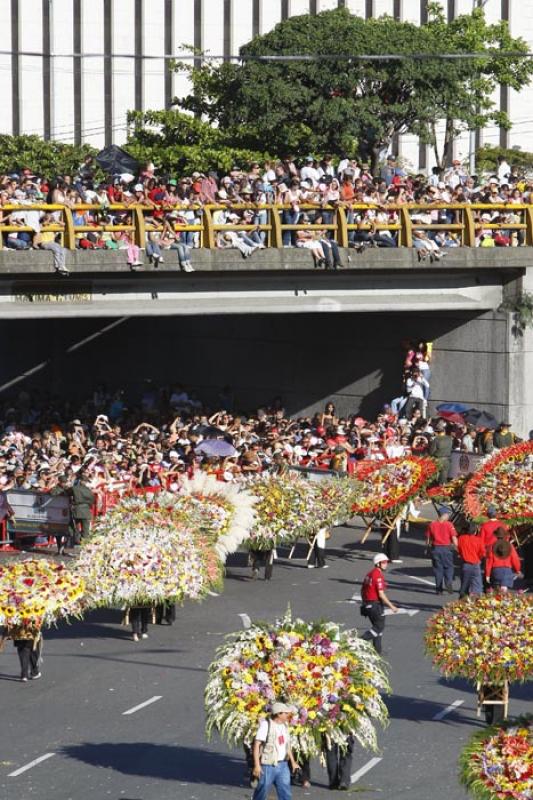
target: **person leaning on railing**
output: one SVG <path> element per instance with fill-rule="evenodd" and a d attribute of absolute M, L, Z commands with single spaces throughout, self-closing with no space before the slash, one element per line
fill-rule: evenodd
<path fill-rule="evenodd" d="M 56 240 L 57 235 L 55 231 L 47 230 L 47 226 L 53 224 L 63 227 L 63 223 L 58 223 L 53 220 L 51 214 L 47 212 L 42 215 L 40 222 L 41 226 L 40 231 L 36 232 L 33 238 L 33 246 L 45 250 L 51 251 L 53 255 L 54 270 L 61 275 L 66 276 L 70 274 L 70 270 L 66 266 L 66 256 L 67 250 L 59 244 Z"/>

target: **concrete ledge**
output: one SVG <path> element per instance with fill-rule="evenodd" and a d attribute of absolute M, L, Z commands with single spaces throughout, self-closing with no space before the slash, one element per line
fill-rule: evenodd
<path fill-rule="evenodd" d="M 360 254 L 353 250 L 341 250 L 343 264 L 347 270 L 367 271 L 388 270 L 421 270 L 429 272 L 453 269 L 518 269 L 522 270 L 533 264 L 533 248 L 466 248 L 449 249 L 444 261 L 419 263 L 415 249 L 388 249 L 372 248 Z M 230 272 L 247 273 L 259 271 L 316 271 L 310 253 L 302 248 L 260 250 L 245 260 L 237 250 L 215 250 L 199 249 L 193 251 L 192 262 L 197 272 Z M 67 265 L 73 273 L 82 274 L 105 273 L 109 275 L 130 272 L 124 251 L 68 251 Z M 50 251 L 15 251 L 3 248 L 0 252 L 0 276 L 42 276 L 53 273 L 53 259 Z M 175 251 L 164 251 L 165 263 L 159 267 L 158 272 L 174 272 L 179 269 Z M 146 273 L 155 270 L 144 257 Z"/>

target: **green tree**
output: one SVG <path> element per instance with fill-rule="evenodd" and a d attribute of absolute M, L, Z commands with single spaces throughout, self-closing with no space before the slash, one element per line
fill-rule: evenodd
<path fill-rule="evenodd" d="M 217 170 L 229 171 L 234 164 L 244 167 L 254 160 L 262 161 L 269 157 L 265 152 L 252 150 L 233 144 L 233 137 L 219 128 L 183 112 L 171 110 L 165 111 L 128 112 L 128 133 L 127 150 L 141 162 L 151 161 L 163 172 L 189 174 L 196 170 L 202 171 Z"/>
<path fill-rule="evenodd" d="M 30 135 L 12 136 L 0 134 L 0 174 L 11 172 L 18 172 L 25 168 L 31 169 L 34 173 L 50 178 L 56 176 L 75 173 L 86 155 L 94 155 L 98 152 L 89 145 L 76 146 L 55 141 L 45 140 L 36 135 Z"/>
<path fill-rule="evenodd" d="M 527 44 L 522 38 L 512 38 L 507 21 L 488 24 L 482 8 L 477 8 L 470 14 L 460 15 L 448 24 L 439 1 L 429 4 L 427 29 L 434 42 L 438 52 L 454 54 L 469 53 L 479 53 L 479 57 L 433 62 L 436 68 L 446 72 L 446 81 L 436 86 L 431 85 L 427 87 L 429 105 L 434 111 L 434 116 L 423 132 L 421 138 L 433 147 L 437 164 L 442 168 L 451 161 L 453 141 L 462 131 L 485 127 L 491 123 L 508 129 L 512 126 L 508 114 L 497 107 L 494 101 L 494 93 L 500 83 L 518 91 L 529 84 L 533 75 L 533 61 L 520 57 L 530 51 Z M 442 149 L 438 147 L 436 120 L 445 120 L 445 125 Z"/>
<path fill-rule="evenodd" d="M 264 35 L 257 37 L 240 49 L 241 62 L 192 66 L 178 62 L 176 69 L 188 71 L 192 85 L 191 93 L 178 103 L 181 107 L 217 126 L 238 145 L 254 150 L 265 149 L 278 154 L 313 152 L 338 154 L 358 148 L 359 155 L 376 169 L 380 155 L 396 134 L 409 133 L 421 136 L 424 141 L 436 144 L 435 120 L 447 120 L 447 147 L 460 130 L 492 121 L 508 125 L 508 119 L 496 111 L 490 93 L 499 80 L 518 89 L 530 82 L 533 66 L 525 59 L 501 59 L 487 51 L 500 48 L 519 54 L 528 50 L 525 41 L 511 38 L 506 24 L 488 25 L 481 9 L 447 24 L 440 3 L 431 3 L 428 25 L 419 26 L 387 17 L 365 20 L 343 9 L 289 18 Z M 440 53 L 479 52 L 480 58 L 449 61 L 431 57 Z M 303 56 L 309 59 L 262 61 L 259 56 Z M 378 55 L 395 54 L 397 59 L 349 59 L 348 56 Z M 409 58 L 415 53 L 427 56 L 421 59 Z"/>

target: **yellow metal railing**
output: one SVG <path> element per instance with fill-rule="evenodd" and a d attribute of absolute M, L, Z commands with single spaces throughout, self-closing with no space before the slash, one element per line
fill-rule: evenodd
<path fill-rule="evenodd" d="M 283 246 L 284 234 L 307 230 L 317 232 L 326 231 L 343 247 L 348 247 L 350 240 L 360 231 L 388 231 L 397 236 L 397 247 L 413 247 L 413 231 L 425 230 L 457 233 L 461 246 L 474 247 L 479 230 L 524 231 L 523 238 L 526 245 L 533 246 L 533 204 L 455 204 L 451 203 L 386 205 L 341 203 L 333 205 L 299 204 L 299 211 L 311 214 L 312 222 L 286 223 L 284 212 L 296 211 L 289 206 L 241 204 L 233 204 L 159 208 L 118 204 L 99 206 L 83 204 L 73 207 L 45 204 L 17 205 L 7 204 L 0 207 L 0 248 L 5 246 L 4 235 L 13 232 L 36 233 L 30 225 L 10 220 L 11 215 L 22 215 L 26 212 L 50 212 L 55 218 L 47 224 L 41 225 L 41 230 L 59 233 L 64 247 L 75 250 L 77 240 L 87 233 L 116 234 L 127 233 L 138 246 L 144 247 L 147 235 L 162 231 L 165 220 L 172 210 L 184 214 L 194 210 L 195 220 L 190 223 L 171 221 L 171 226 L 176 233 L 187 232 L 198 234 L 200 247 L 212 249 L 217 247 L 217 236 L 226 232 L 263 232 L 266 247 L 277 248 Z M 220 221 L 222 211 L 230 211 L 239 215 L 246 210 L 261 216 L 261 223 L 238 221 Z M 491 222 L 482 219 L 482 215 L 496 212 L 500 215 L 514 215 L 514 221 Z M 77 215 L 89 211 L 91 218 L 90 224 L 76 224 Z M 328 222 L 315 223 L 316 216 L 327 213 Z M 451 218 L 441 219 L 443 211 Z"/>

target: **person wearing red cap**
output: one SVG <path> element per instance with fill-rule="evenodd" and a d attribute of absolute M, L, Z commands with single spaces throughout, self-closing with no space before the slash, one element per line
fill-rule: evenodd
<path fill-rule="evenodd" d="M 385 626 L 384 605 L 388 606 L 395 614 L 399 609 L 389 600 L 385 592 L 386 586 L 384 574 L 389 563 L 388 557 L 384 553 L 379 553 L 373 558 L 374 568 L 364 577 L 361 593 L 362 599 L 361 614 L 369 619 L 371 627 L 361 638 L 372 641 L 376 651 L 381 655 L 382 649 L 382 637 Z"/>

